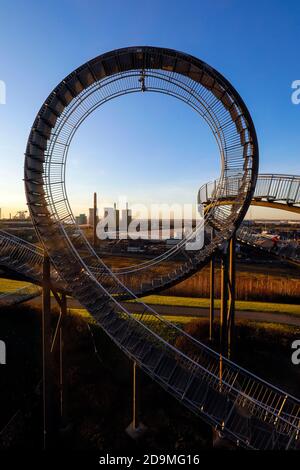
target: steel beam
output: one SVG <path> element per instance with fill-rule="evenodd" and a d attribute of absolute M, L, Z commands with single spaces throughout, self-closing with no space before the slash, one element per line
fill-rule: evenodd
<path fill-rule="evenodd" d="M 234 352 L 234 347 L 235 325 L 235 309 L 236 287 L 236 235 L 234 234 L 230 241 L 229 246 L 229 283 L 228 288 L 229 294 L 228 317 L 228 357 L 231 358 Z"/>
<path fill-rule="evenodd" d="M 228 324 L 227 320 L 228 316 L 228 279 L 229 281 L 228 270 L 229 263 L 228 254 L 228 243 L 227 243 L 221 256 L 221 295 L 220 318 L 220 351 L 223 355 L 227 355 L 227 348 Z"/>
<path fill-rule="evenodd" d="M 42 326 L 43 374 L 43 447 L 45 451 L 53 446 L 54 426 L 55 419 L 59 414 L 62 425 L 66 416 L 65 407 L 64 373 L 63 362 L 63 323 L 67 310 L 67 296 L 63 292 L 60 296 L 52 287 L 50 277 L 51 267 L 49 257 L 45 253 L 43 263 L 43 281 L 42 285 L 43 289 L 42 302 L 43 302 L 42 311 Z M 59 365 L 59 413 L 54 403 L 54 374 L 53 355 L 56 347 L 58 347 Z M 57 321 L 53 336 L 52 337 L 51 314 L 51 290 L 60 308 L 60 314 Z"/>
<path fill-rule="evenodd" d="M 138 404 L 137 387 L 137 365 L 135 361 L 133 363 L 133 400 L 132 404 L 133 408 L 133 414 L 132 425 L 134 431 L 138 428 L 139 422 Z"/>
<path fill-rule="evenodd" d="M 133 360 L 133 368 L 132 383 L 133 387 L 132 394 L 132 421 L 126 429 L 127 434 L 133 439 L 136 440 L 140 438 L 147 430 L 146 426 L 141 422 L 140 417 L 140 381 L 137 362 Z"/>
<path fill-rule="evenodd" d="M 60 400 L 60 416 L 62 423 L 65 421 L 66 415 L 66 406 L 65 399 L 66 395 L 64 375 L 63 345 L 63 332 L 64 320 L 67 313 L 67 298 L 64 292 L 61 296 L 61 304 L 60 306 L 61 320 L 59 332 L 59 378 Z"/>
<path fill-rule="evenodd" d="M 43 446 L 44 450 L 48 449 L 51 445 L 53 426 L 52 407 L 53 383 L 51 375 L 52 368 L 51 345 L 51 308 L 50 285 L 50 260 L 47 254 L 45 252 L 43 262 L 43 278 L 42 309 L 42 358 L 43 380 L 42 378 L 43 386 Z"/>
<path fill-rule="evenodd" d="M 234 342 L 235 310 L 235 299 L 236 295 L 235 292 L 236 288 L 235 263 L 236 236 L 234 235 L 226 245 L 221 257 L 221 297 L 220 320 L 220 352 L 225 356 L 232 357 Z"/>
<path fill-rule="evenodd" d="M 210 302 L 209 323 L 209 340 L 212 341 L 213 339 L 213 333 L 214 313 L 214 307 L 215 287 L 215 260 L 214 255 L 211 259 L 210 264 Z"/>

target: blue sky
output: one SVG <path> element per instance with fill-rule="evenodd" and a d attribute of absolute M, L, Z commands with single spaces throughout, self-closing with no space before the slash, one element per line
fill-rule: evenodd
<path fill-rule="evenodd" d="M 75 68 L 95 56 L 110 50 L 131 45 L 156 45 L 177 49 L 197 56 L 220 71 L 237 88 L 251 112 L 258 134 L 260 149 L 260 172 L 300 174 L 300 107 L 291 103 L 291 82 L 300 78 L 299 55 L 300 27 L 300 2 L 219 0 L 213 1 L 106 1 L 56 0 L 43 2 L 2 0 L 0 15 L 0 80 L 5 81 L 7 88 L 7 105 L 0 105 L 0 148 L 1 170 L 0 205 L 4 215 L 26 207 L 23 185 L 23 156 L 29 131 L 39 107 L 56 84 Z M 132 97 L 123 97 L 104 106 L 86 121 L 76 136 L 70 151 L 67 185 L 74 212 L 86 211 L 92 200 L 92 192 L 96 189 L 103 200 L 114 200 L 118 194 L 126 194 L 131 202 L 191 202 L 199 185 L 217 176 L 219 171 L 217 149 L 206 127 L 192 111 L 169 97 L 143 94 Z M 269 212 L 253 208 L 251 216 L 270 216 Z"/>

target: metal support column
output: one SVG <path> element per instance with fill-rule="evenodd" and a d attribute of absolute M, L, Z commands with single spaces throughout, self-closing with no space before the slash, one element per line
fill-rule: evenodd
<path fill-rule="evenodd" d="M 212 341 L 213 339 L 213 333 L 214 313 L 214 307 L 215 287 L 215 260 L 214 256 L 213 256 L 210 262 L 210 302 L 209 323 L 209 340 Z"/>
<path fill-rule="evenodd" d="M 229 248 L 229 295 L 228 318 L 228 358 L 232 357 L 234 350 L 234 337 L 235 331 L 234 333 L 235 325 L 235 306 L 236 274 L 236 258 L 235 260 L 236 252 L 236 235 L 234 234 L 230 241 Z"/>
<path fill-rule="evenodd" d="M 137 365 L 135 361 L 133 363 L 133 404 L 132 402 L 133 408 L 133 413 L 132 426 L 134 432 L 137 428 L 138 428 L 139 424 L 138 405 L 137 386 Z"/>
<path fill-rule="evenodd" d="M 60 306 L 61 318 L 59 333 L 59 374 L 60 396 L 60 413 L 61 421 L 63 422 L 66 415 L 65 402 L 65 393 L 64 372 L 63 349 L 63 328 L 65 316 L 67 313 L 67 298 L 64 292 L 61 296 L 61 302 Z"/>
<path fill-rule="evenodd" d="M 126 429 L 128 435 L 135 440 L 139 439 L 145 432 L 146 428 L 140 419 L 139 404 L 140 406 L 140 397 L 139 388 L 140 390 L 138 367 L 136 362 L 134 360 L 133 365 L 133 379 L 132 383 L 133 387 L 132 398 L 132 421 Z"/>
<path fill-rule="evenodd" d="M 43 376 L 43 448 L 48 449 L 52 446 L 54 434 L 54 426 L 58 425 L 59 416 L 62 424 L 64 423 L 66 414 L 65 397 L 64 371 L 63 362 L 63 323 L 67 310 L 67 298 L 65 293 L 60 294 L 51 286 L 50 271 L 50 259 L 45 253 L 43 263 L 43 269 L 42 326 Z M 54 375 L 54 364 L 53 364 L 55 348 L 58 354 L 59 364 L 59 410 L 57 404 L 54 408 L 54 394 L 57 401 L 58 395 L 54 393 L 54 386 L 55 382 Z M 52 338 L 51 318 L 51 290 L 60 308 L 60 313 Z"/>
<path fill-rule="evenodd" d="M 223 355 L 227 356 L 227 339 L 228 333 L 227 329 L 228 325 L 227 323 L 228 311 L 228 251 L 228 245 L 226 244 L 224 251 L 221 256 L 221 295 L 220 318 L 220 351 Z"/>
<path fill-rule="evenodd" d="M 52 369 L 51 364 L 51 308 L 50 285 L 50 261 L 48 256 L 45 252 L 43 263 L 43 279 L 42 310 L 42 360 L 43 380 L 42 378 L 43 386 L 43 448 L 46 449 L 50 447 L 52 436 L 52 418 L 51 420 L 52 412 L 52 386 L 51 373 Z"/>
<path fill-rule="evenodd" d="M 215 287 L 215 259 L 214 255 L 213 255 L 210 262 L 210 302 L 209 323 L 209 341 L 213 341 L 213 333 L 214 313 L 214 309 Z M 212 227 L 211 232 L 211 238 L 213 241 L 214 235 L 214 230 Z"/>

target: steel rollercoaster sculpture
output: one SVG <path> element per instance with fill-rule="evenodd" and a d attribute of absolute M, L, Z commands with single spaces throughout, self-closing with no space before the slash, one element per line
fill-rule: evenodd
<path fill-rule="evenodd" d="M 220 378 L 220 355 L 159 315 L 155 310 L 138 298 L 145 294 L 168 287 L 191 275 L 205 265 L 219 248 L 227 244 L 238 229 L 253 198 L 258 174 L 258 144 L 252 119 L 242 99 L 229 82 L 215 70 L 203 62 L 189 55 L 174 50 L 143 46 L 116 50 L 100 56 L 86 63 L 67 76 L 51 93 L 41 108 L 34 122 L 28 141 L 25 159 L 25 184 L 27 200 L 34 226 L 52 264 L 52 279 L 84 305 L 114 342 L 148 374 L 177 399 L 228 438 L 242 446 L 256 449 L 299 448 L 300 401 L 259 378 L 227 359 L 222 358 L 222 374 Z M 97 108 L 113 98 L 136 92 L 157 92 L 173 96 L 193 108 L 209 125 L 219 148 L 221 164 L 220 177 L 206 198 L 205 228 L 214 228 L 212 239 L 206 239 L 203 249 L 192 251 L 166 275 L 159 276 L 152 268 L 167 260 L 172 259 L 185 248 L 186 239 L 156 258 L 120 271 L 112 271 L 97 254 L 75 222 L 68 199 L 65 181 L 68 152 L 74 135 L 84 120 Z M 0 239 L 2 257 L 13 263 L 9 251 L 12 247 L 18 254 L 16 264 L 29 267 L 28 277 L 41 279 L 41 267 L 42 252 L 11 239 L 2 233 Z M 126 297 L 142 304 L 142 313 L 134 316 L 122 301 Z M 138 283 L 141 270 L 152 280 L 146 283 Z M 193 236 L 201 228 L 197 224 Z"/>

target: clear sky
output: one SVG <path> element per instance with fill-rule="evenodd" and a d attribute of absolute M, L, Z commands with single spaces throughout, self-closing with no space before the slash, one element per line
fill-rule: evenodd
<path fill-rule="evenodd" d="M 0 79 L 6 83 L 7 92 L 6 105 L 0 105 L 0 149 L 1 169 L 0 206 L 5 216 L 26 207 L 23 185 L 23 160 L 27 137 L 37 111 L 52 89 L 72 70 L 93 57 L 113 49 L 133 45 L 152 45 L 169 47 L 195 55 L 217 69 L 237 88 L 251 112 L 258 134 L 260 149 L 260 172 L 300 174 L 300 105 L 293 105 L 291 99 L 291 83 L 300 78 L 299 55 L 300 29 L 300 3 L 296 1 L 263 0 L 245 1 L 238 0 L 192 1 L 133 1 L 67 0 L 37 1 L 2 0 L 0 11 Z M 218 154 L 215 143 L 206 127 L 192 111 L 172 98 L 146 93 L 123 97 L 105 105 L 86 121 L 78 132 L 71 147 L 68 168 L 67 186 L 74 213 L 86 212 L 92 201 L 92 194 L 95 189 L 103 201 L 113 201 L 120 194 L 126 194 L 130 202 L 192 202 L 199 186 L 219 174 Z M 252 208 L 251 217 L 282 217 L 283 214 Z"/>

